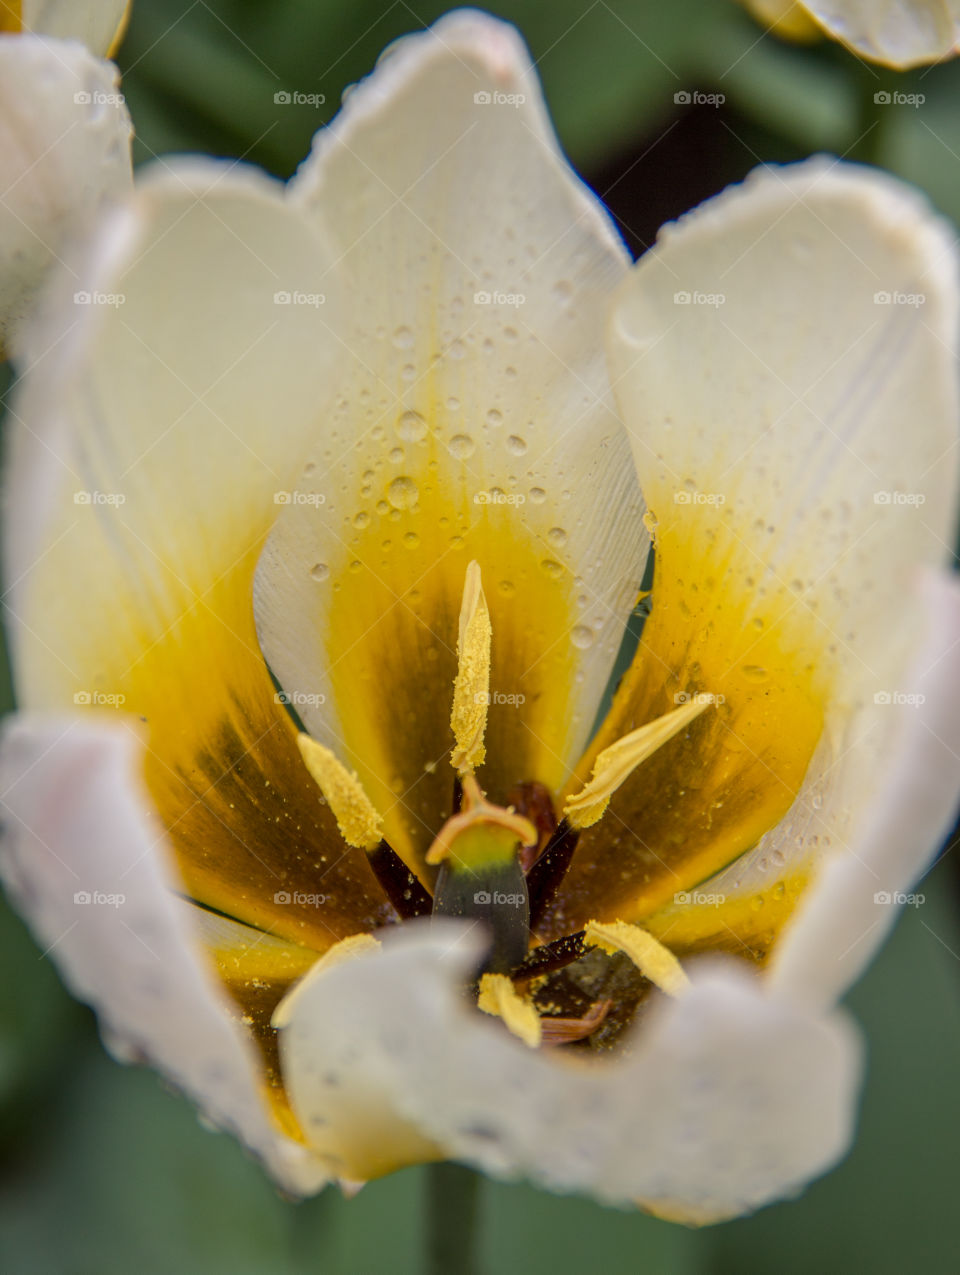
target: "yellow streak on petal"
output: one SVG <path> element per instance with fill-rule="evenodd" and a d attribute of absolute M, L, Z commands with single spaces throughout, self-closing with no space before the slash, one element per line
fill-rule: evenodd
<path fill-rule="evenodd" d="M 298 994 L 308 980 L 312 982 L 332 968 L 364 955 L 370 954 L 380 949 L 382 943 L 369 933 L 358 933 L 340 941 L 332 947 L 317 961 L 311 967 L 307 973 L 278 1004 L 272 1016 L 271 1023 L 274 1028 L 279 1030 L 284 1028 L 289 1024 Z"/>
<path fill-rule="evenodd" d="M 669 996 L 679 996 L 689 987 L 689 981 L 679 962 L 672 952 L 650 934 L 639 927 L 620 921 L 605 923 L 590 920 L 585 927 L 584 942 L 586 946 L 597 947 L 609 954 L 621 952 L 630 958 L 643 975 Z"/>
<path fill-rule="evenodd" d="M 700 714 L 714 699 L 708 695 L 699 695 L 687 703 L 631 732 L 603 750 L 596 758 L 591 779 L 580 792 L 567 798 L 564 807 L 564 812 L 572 827 L 583 829 L 598 821 L 606 809 L 612 795 L 638 766 Z"/>
<path fill-rule="evenodd" d="M 745 6 L 760 23 L 782 39 L 799 43 L 812 43 L 823 38 L 824 32 L 812 15 L 803 5 L 795 0 L 744 0 Z"/>
<path fill-rule="evenodd" d="M 467 569 L 459 620 L 458 667 L 455 680 L 451 725 L 456 744 L 451 756 L 451 763 L 460 775 L 469 772 L 484 762 L 485 753 L 484 743 L 489 695 L 492 631 L 488 608 L 482 587 L 480 566 L 473 560 Z"/>
<path fill-rule="evenodd" d="M 541 1042 L 542 1031 L 540 1018 L 532 1002 L 518 994 L 510 978 L 502 974 L 486 973 L 481 977 L 478 1007 L 481 1011 L 501 1019 L 509 1031 L 531 1049 L 538 1048 Z"/>
<path fill-rule="evenodd" d="M 349 845 L 368 850 L 375 848 L 382 838 L 381 819 L 355 773 L 348 771 L 332 751 L 305 734 L 299 734 L 298 745 L 305 764 L 311 776 L 320 788 L 335 817 L 342 836 Z"/>

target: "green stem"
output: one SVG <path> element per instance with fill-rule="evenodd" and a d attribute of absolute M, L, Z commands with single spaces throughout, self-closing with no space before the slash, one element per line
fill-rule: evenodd
<path fill-rule="evenodd" d="M 884 165 L 887 154 L 890 131 L 897 107 L 883 100 L 884 94 L 890 95 L 902 84 L 901 80 L 883 69 L 859 67 L 857 71 L 858 99 L 858 111 L 856 124 L 857 140 L 845 157 L 849 160 L 880 166 Z"/>
<path fill-rule="evenodd" d="M 453 1163 L 441 1162 L 427 1166 L 425 1209 L 426 1237 L 426 1255 L 425 1272 L 429 1275 L 479 1275 L 476 1248 L 480 1177 L 471 1170 Z"/>

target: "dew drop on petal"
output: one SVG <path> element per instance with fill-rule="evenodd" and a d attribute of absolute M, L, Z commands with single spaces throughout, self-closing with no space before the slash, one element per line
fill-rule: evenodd
<path fill-rule="evenodd" d="M 495 428 L 502 424 L 503 418 L 502 414 L 498 409 L 492 408 L 486 412 L 486 422 L 490 427 Z"/>
<path fill-rule="evenodd" d="M 389 458 L 392 463 L 399 464 L 405 459 L 405 453 L 402 447 L 394 447 L 389 454 Z"/>
<path fill-rule="evenodd" d="M 408 509 L 414 506 L 418 498 L 418 490 L 415 482 L 409 476 L 400 476 L 391 482 L 387 490 L 387 496 L 390 503 L 396 510 Z"/>
<path fill-rule="evenodd" d="M 395 331 L 392 338 L 393 344 L 397 349 L 407 349 L 412 348 L 414 341 L 414 336 L 412 330 L 405 326 L 400 326 Z"/>
<path fill-rule="evenodd" d="M 416 532 L 408 531 L 403 535 L 403 542 L 405 546 L 411 549 L 415 548 L 420 544 L 420 539 Z"/>
<path fill-rule="evenodd" d="M 310 570 L 310 575 L 313 580 L 317 582 L 322 582 L 328 578 L 330 573 L 327 563 L 315 563 Z"/>
<path fill-rule="evenodd" d="M 588 649 L 592 644 L 594 640 L 594 631 L 585 625 L 578 625 L 573 628 L 570 635 L 572 643 L 580 649 Z"/>
<path fill-rule="evenodd" d="M 532 503 L 537 504 L 543 503 L 546 499 L 546 491 L 539 487 L 534 487 L 529 490 L 529 496 Z"/>
<path fill-rule="evenodd" d="M 396 423 L 396 431 L 400 438 L 408 442 L 418 442 L 423 440 L 428 432 L 428 426 L 426 421 L 420 413 L 409 410 L 402 413 Z"/>
<path fill-rule="evenodd" d="M 506 441 L 506 448 L 513 456 L 521 456 L 525 454 L 527 450 L 527 443 L 523 438 L 517 435 L 510 435 Z"/>
<path fill-rule="evenodd" d="M 456 434 L 449 440 L 448 449 L 453 456 L 458 459 L 466 459 L 473 455 L 476 449 L 475 443 L 472 437 L 466 434 Z"/>
<path fill-rule="evenodd" d="M 550 578 L 555 579 L 562 575 L 563 571 L 561 564 L 551 559 L 545 559 L 540 564 L 542 571 Z"/>
<path fill-rule="evenodd" d="M 547 534 L 547 538 L 554 547 L 561 548 L 567 543 L 568 536 L 566 530 L 558 525 L 550 529 Z"/>
<path fill-rule="evenodd" d="M 367 527 L 370 523 L 370 515 L 365 511 L 361 511 L 355 515 L 352 521 L 354 527 L 361 530 Z"/>

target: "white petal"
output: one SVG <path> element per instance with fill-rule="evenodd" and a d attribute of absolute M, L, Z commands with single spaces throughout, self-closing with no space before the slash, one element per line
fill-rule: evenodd
<path fill-rule="evenodd" d="M 659 522 L 653 615 L 638 653 L 637 678 L 660 674 L 648 648 L 655 633 L 673 642 L 662 662 L 683 684 L 695 660 L 699 686 L 727 698 L 729 711 L 753 703 L 752 737 L 735 725 L 726 746 L 750 766 L 766 741 L 791 746 L 790 695 L 823 715 L 820 741 L 804 784 L 767 765 L 767 782 L 795 804 L 750 862 L 763 861 L 771 888 L 799 864 L 846 843 L 872 796 L 863 714 L 880 694 L 909 693 L 908 663 L 924 638 L 925 616 L 914 600 L 918 569 L 949 556 L 957 501 L 957 258 L 952 237 L 913 192 L 887 177 L 818 160 L 786 169 L 763 171 L 668 229 L 619 295 L 611 328 L 611 359 L 647 502 Z M 643 768 L 613 808 L 644 837 Z M 602 853 L 580 849 L 568 887 L 604 879 Z M 745 866 L 737 862 L 707 893 L 736 893 Z M 753 929 L 775 932 L 778 909 L 764 905 Z M 663 877 L 661 899 L 703 878 L 680 879 Z M 718 934 L 732 918 L 714 912 Z"/>
<path fill-rule="evenodd" d="M 148 1059 L 194 1100 L 212 1121 L 236 1134 L 261 1157 L 277 1181 L 293 1192 L 315 1191 L 327 1177 L 315 1158 L 272 1126 L 262 1093 L 255 1050 L 231 1019 L 226 1000 L 188 923 L 189 912 L 173 892 L 178 886 L 168 867 L 165 839 L 145 801 L 138 782 L 140 743 L 131 727 L 103 719 L 25 716 L 14 718 L 4 737 L 0 770 L 5 828 L 0 862 L 4 883 L 47 954 L 56 962 L 73 993 L 96 1008 L 105 1037 L 124 1059 Z"/>
<path fill-rule="evenodd" d="M 828 33 L 865 57 L 899 69 L 941 60 L 955 54 L 960 43 L 960 8 L 955 0 L 804 0 L 804 5 L 826 29 Z"/>
<path fill-rule="evenodd" d="M 91 685 L 114 689 L 182 614 L 205 600 L 208 610 L 226 607 L 216 593 L 265 537 L 314 427 L 314 412 L 328 368 L 329 322 L 325 306 L 275 303 L 296 290 L 324 292 L 318 285 L 328 260 L 315 230 L 282 202 L 280 186 L 254 170 L 211 162 L 185 161 L 153 168 L 127 203 L 110 217 L 80 262 L 80 280 L 61 278 L 24 355 L 23 390 L 16 404 L 9 482 L 6 565 L 18 624 L 14 634 L 21 703 L 60 706 Z"/>
<path fill-rule="evenodd" d="M 29 312 L 44 274 L 64 255 L 70 242 L 90 230 L 110 199 L 119 197 L 129 188 L 131 177 L 131 122 L 119 90 L 119 75 L 115 66 L 95 59 L 80 45 L 23 36 L 0 36 L 0 347 L 11 344 L 15 328 Z"/>
<path fill-rule="evenodd" d="M 327 696 L 322 709 L 305 703 L 301 714 L 314 736 L 349 756 L 379 803 L 390 804 L 449 748 L 449 690 L 460 597 L 467 562 L 480 561 L 493 623 L 493 695 L 526 695 L 520 704 L 491 703 L 485 782 L 495 790 L 525 778 L 561 783 L 584 741 L 634 599 L 646 551 L 639 496 L 622 433 L 610 406 L 600 337 L 609 291 L 625 271 L 625 255 L 605 214 L 559 154 L 529 57 L 514 29 L 478 13 L 457 13 L 393 46 L 372 76 L 353 89 L 294 184 L 293 198 L 330 229 L 355 303 L 354 324 L 343 332 L 340 377 L 320 416 L 324 428 L 300 487 L 323 495 L 322 517 L 306 505 L 283 511 L 258 571 L 258 627 L 270 664 L 287 690 Z M 431 645 L 436 694 L 427 697 L 408 667 L 427 659 Z M 344 627 L 351 631 L 330 636 L 334 611 Z M 432 792 L 422 809 L 438 810 L 441 798 Z"/>
<path fill-rule="evenodd" d="M 132 0 L 23 0 L 22 7 L 23 30 L 30 33 L 80 40 L 93 51 L 104 54 L 112 53 L 121 38 L 128 19 Z"/>
<path fill-rule="evenodd" d="M 960 588 L 956 576 L 932 574 L 924 580 L 923 597 L 917 601 L 927 614 L 923 645 L 915 655 L 899 701 L 875 706 L 872 716 L 879 725 L 869 743 L 869 796 L 844 850 L 827 861 L 776 950 L 770 976 L 773 989 L 824 1004 L 837 997 L 859 976 L 894 924 L 903 902 L 920 907 L 923 893 L 913 889 L 930 856 L 949 831 L 956 812 L 960 790 Z M 837 784 L 840 802 L 845 798 L 842 775 Z M 867 777 L 858 773 L 861 786 Z"/>
<path fill-rule="evenodd" d="M 639 1202 L 682 1220 L 705 1222 L 745 1212 L 795 1190 L 836 1161 L 849 1143 L 859 1062 L 858 1044 L 846 1020 L 836 1015 L 818 1016 L 765 995 L 750 975 L 728 966 L 701 966 L 688 995 L 657 1007 L 625 1058 L 587 1064 L 531 1051 L 463 1002 L 462 983 L 473 971 L 483 943 L 460 926 L 416 924 L 386 938 L 382 952 L 347 963 L 301 984 L 280 1043 L 292 1099 L 304 1122 L 336 1120 L 359 1058 L 365 1084 L 375 1078 L 380 1106 L 395 1113 L 395 1136 L 403 1128 L 435 1140 L 451 1155 L 501 1177 L 524 1176 L 557 1191 L 586 1191 L 613 1203 Z"/>

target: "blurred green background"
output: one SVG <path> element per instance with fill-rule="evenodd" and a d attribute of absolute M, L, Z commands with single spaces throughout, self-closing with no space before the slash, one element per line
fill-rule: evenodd
<path fill-rule="evenodd" d="M 410 1170 L 368 1187 L 349 1203 L 333 1191 L 299 1206 L 282 1200 L 234 1141 L 202 1129 L 190 1105 L 165 1091 L 151 1072 L 117 1066 L 102 1050 L 89 1011 L 71 1001 L 15 916 L 0 913 L 0 1271 L 21 1275 L 409 1275 L 422 1271 L 424 1170 Z M 520 26 L 536 59 L 562 143 L 582 174 L 609 204 L 635 254 L 650 243 L 658 226 L 765 161 L 785 161 L 821 150 L 882 165 L 924 188 L 940 211 L 960 221 L 960 61 L 903 75 L 865 65 L 836 45 L 791 46 L 765 34 L 733 0 L 519 0 L 490 8 Z M 483 1185 L 483 1275 L 603 1272 L 607 1275 L 790 1275 L 811 1271 L 951 1275 L 959 1268 L 954 1214 L 960 1164 L 957 876 L 952 856 L 945 855 L 923 887 L 928 902 L 904 916 L 894 936 L 848 1003 L 868 1036 L 870 1065 L 858 1142 L 846 1162 L 797 1201 L 769 1208 L 752 1218 L 698 1232 L 513 1185 Z M 187 149 L 243 158 L 287 178 L 306 154 L 312 133 L 334 114 L 344 88 L 367 72 L 390 40 L 430 23 L 445 6 L 365 0 L 139 0 L 118 58 L 137 133 L 136 162 Z M 895 88 L 924 98 L 919 106 L 877 105 L 874 95 Z M 283 91 L 324 96 L 322 107 L 277 105 L 273 95 Z M 722 94 L 721 104 L 688 105 L 676 94 Z"/>

